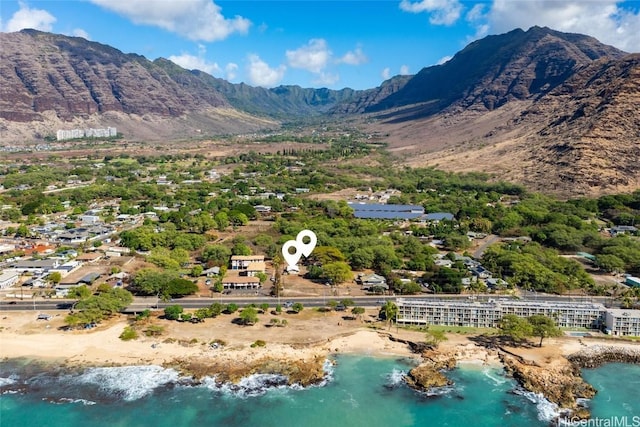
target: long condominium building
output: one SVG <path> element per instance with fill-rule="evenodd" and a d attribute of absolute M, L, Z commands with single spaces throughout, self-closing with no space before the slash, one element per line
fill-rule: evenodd
<path fill-rule="evenodd" d="M 56 136 L 58 141 L 62 140 L 79 138 L 88 137 L 112 137 L 117 136 L 117 129 L 114 127 L 109 127 L 105 128 L 94 128 L 82 129 L 62 130 L 58 130 Z"/>
<path fill-rule="evenodd" d="M 528 317 L 534 315 L 542 315 L 554 318 L 558 326 L 565 328 L 599 328 L 604 324 L 606 309 L 602 304 L 590 303 L 573 303 L 542 301 L 503 300 L 482 302 L 475 301 L 441 300 L 432 300 L 400 298 L 396 301 L 398 308 L 396 320 L 398 324 L 412 324 L 454 326 L 496 328 L 504 315 L 513 314 L 522 317 Z"/>

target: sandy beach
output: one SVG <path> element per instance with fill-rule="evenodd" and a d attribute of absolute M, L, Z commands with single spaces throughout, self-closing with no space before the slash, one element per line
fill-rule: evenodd
<path fill-rule="evenodd" d="M 251 327 L 233 324 L 234 315 L 224 315 L 195 324 L 170 321 L 158 317 L 159 312 L 145 323 L 135 326 L 141 331 L 139 338 L 126 342 L 118 337 L 131 321 L 124 316 L 117 316 L 92 329 L 67 331 L 62 329 L 64 314 L 52 311 L 50 320 L 37 320 L 37 312 L 2 312 L 0 326 L 0 359 L 27 358 L 57 361 L 69 366 L 158 365 L 169 365 L 177 360 L 198 360 L 239 365 L 268 358 L 282 360 L 308 360 L 337 353 L 354 353 L 368 355 L 419 358 L 404 341 L 421 342 L 425 340 L 424 332 L 392 328 L 388 329 L 384 323 L 376 321 L 376 310 L 368 310 L 361 320 L 348 320 L 337 312 L 323 313 L 307 310 L 297 314 L 261 314 L 259 322 Z M 537 365 L 551 367 L 567 364 L 566 356 L 593 346 L 614 346 L 640 348 L 640 343 L 604 339 L 561 337 L 546 340 L 543 347 L 532 346 L 512 348 L 506 350 Z M 483 345 L 471 335 L 448 334 L 447 339 L 439 345 L 438 352 L 449 354 L 459 362 L 485 364 L 501 364 L 497 349 Z M 161 327 L 163 331 L 159 336 L 147 337 L 142 332 L 149 324 Z M 270 319 L 275 317 L 289 321 L 286 327 L 270 326 Z M 265 341 L 265 347 L 250 346 L 257 340 Z M 224 342 L 222 346 L 214 347 L 210 345 L 213 341 Z"/>
<path fill-rule="evenodd" d="M 118 337 L 130 322 L 125 316 L 118 316 L 88 330 L 62 330 L 64 314 L 51 312 L 51 320 L 37 320 L 37 312 L 6 312 L 2 314 L 0 336 L 0 358 L 31 358 L 63 361 L 69 365 L 134 365 L 143 364 L 166 365 L 177 359 L 193 358 L 232 361 L 236 363 L 245 363 L 266 357 L 291 360 L 312 358 L 337 353 L 355 353 L 385 356 L 415 357 L 406 344 L 390 340 L 359 320 L 346 320 L 334 313 L 320 314 L 312 312 L 277 316 L 288 320 L 287 327 L 276 327 L 268 325 L 271 315 L 262 315 L 259 323 L 252 326 L 242 326 L 231 323 L 235 316 L 224 315 L 196 324 L 178 322 L 155 318 L 149 322 L 165 329 L 159 337 L 147 337 L 141 333 L 139 338 L 125 342 Z M 407 339 L 420 340 L 425 334 L 400 331 L 399 335 Z M 257 340 L 262 340 L 267 344 L 263 347 L 250 347 Z M 214 340 L 226 344 L 215 348 L 210 345 Z"/>

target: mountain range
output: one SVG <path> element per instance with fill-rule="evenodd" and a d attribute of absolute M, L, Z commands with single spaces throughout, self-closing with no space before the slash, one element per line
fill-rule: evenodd
<path fill-rule="evenodd" d="M 640 54 L 625 53 L 585 35 L 564 33 L 534 26 L 526 31 L 519 29 L 474 41 L 442 65 L 427 67 L 412 76 L 396 76 L 371 90 L 334 90 L 281 86 L 269 89 L 228 82 L 197 70 L 186 70 L 163 58 L 150 61 L 138 54 L 126 54 L 109 46 L 79 38 L 28 30 L 0 35 L 0 135 L 3 145 L 44 138 L 63 128 L 116 126 L 128 139 L 148 140 L 171 139 L 251 132 L 263 129 L 277 129 L 284 122 L 319 119 L 325 121 L 350 119 L 369 131 L 384 135 L 391 151 L 403 163 L 413 166 L 431 166 L 454 171 L 486 171 L 535 189 L 567 197 L 627 191 L 640 188 Z"/>

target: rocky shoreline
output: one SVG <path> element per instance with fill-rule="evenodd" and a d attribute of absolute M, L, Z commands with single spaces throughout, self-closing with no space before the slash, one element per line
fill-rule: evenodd
<path fill-rule="evenodd" d="M 640 364 L 640 348 L 636 348 L 609 346 L 603 346 L 599 345 L 589 347 L 568 356 L 567 360 L 579 368 L 596 368 L 607 363 L 621 363 Z"/>
<path fill-rule="evenodd" d="M 183 375 L 191 377 L 195 381 L 199 381 L 206 377 L 215 377 L 217 382 L 236 384 L 243 379 L 256 374 L 264 374 L 279 375 L 286 378 L 288 385 L 298 385 L 304 387 L 318 384 L 324 381 L 326 376 L 325 365 L 327 361 L 326 357 L 317 355 L 309 358 L 300 358 L 295 360 L 265 357 L 257 360 L 245 361 L 219 361 L 208 359 L 189 358 L 185 359 L 178 359 L 166 364 L 162 367 L 175 369 Z"/>
<path fill-rule="evenodd" d="M 580 419 L 587 419 L 590 415 L 588 409 L 580 405 L 578 399 L 592 399 L 597 392 L 594 387 L 584 381 L 579 368 L 569 363 L 558 366 L 542 366 L 534 362 L 509 354 L 502 352 L 500 358 L 504 365 L 505 369 L 525 390 L 542 395 L 549 401 L 557 405 L 561 411 L 567 411 L 573 417 Z"/>
<path fill-rule="evenodd" d="M 549 401 L 557 405 L 560 411 L 576 419 L 587 419 L 591 416 L 589 409 L 581 404 L 580 399 L 592 399 L 598 391 L 582 378 L 581 368 L 596 368 L 607 363 L 625 363 L 640 364 L 640 347 L 593 345 L 565 357 L 561 357 L 552 364 L 540 364 L 507 351 L 500 351 L 500 359 L 504 365 L 507 372 L 526 390 L 540 394 Z"/>
<path fill-rule="evenodd" d="M 560 352 L 553 357 L 535 360 L 535 353 L 530 353 L 531 349 L 523 351 L 517 348 L 512 350 L 499 346 L 493 349 L 482 348 L 482 352 L 486 352 L 486 356 L 495 356 L 508 374 L 514 378 L 523 389 L 540 395 L 557 406 L 559 413 L 577 419 L 589 419 L 590 411 L 584 404 L 583 399 L 592 399 L 598 391 L 582 378 L 582 368 L 596 368 L 607 363 L 623 363 L 640 364 L 640 346 L 631 345 L 592 345 L 565 356 Z M 411 348 L 420 349 L 422 361 L 418 366 L 410 370 L 404 377 L 405 383 L 411 388 L 421 392 L 430 392 L 451 385 L 452 381 L 446 375 L 446 371 L 454 369 L 459 361 L 469 359 L 469 352 L 464 350 L 440 349 L 423 349 L 408 342 Z M 478 360 L 487 363 L 486 359 Z"/>

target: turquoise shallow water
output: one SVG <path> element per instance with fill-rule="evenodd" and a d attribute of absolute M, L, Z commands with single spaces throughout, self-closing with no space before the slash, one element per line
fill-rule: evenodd
<path fill-rule="evenodd" d="M 430 396 L 414 392 L 401 383 L 401 374 L 411 367 L 404 360 L 340 355 L 330 370 L 329 378 L 324 385 L 303 389 L 280 386 L 282 378 L 267 376 L 249 378 L 238 388 L 218 387 L 212 380 L 196 386 L 178 377 L 177 373 L 157 367 L 139 367 L 91 369 L 76 373 L 53 373 L 5 362 L 0 365 L 0 389 L 5 390 L 0 400 L 0 426 L 83 426 L 152 426 L 157 427 L 201 425 L 206 426 L 347 426 L 549 426 L 554 413 L 553 406 L 528 393 L 521 392 L 513 380 L 504 376 L 500 369 L 465 364 L 449 374 L 456 384 L 438 395 Z M 618 416 L 622 411 L 629 416 L 640 415 L 640 366 L 608 365 L 585 373 L 585 377 L 601 391 L 590 404 L 596 417 Z"/>

